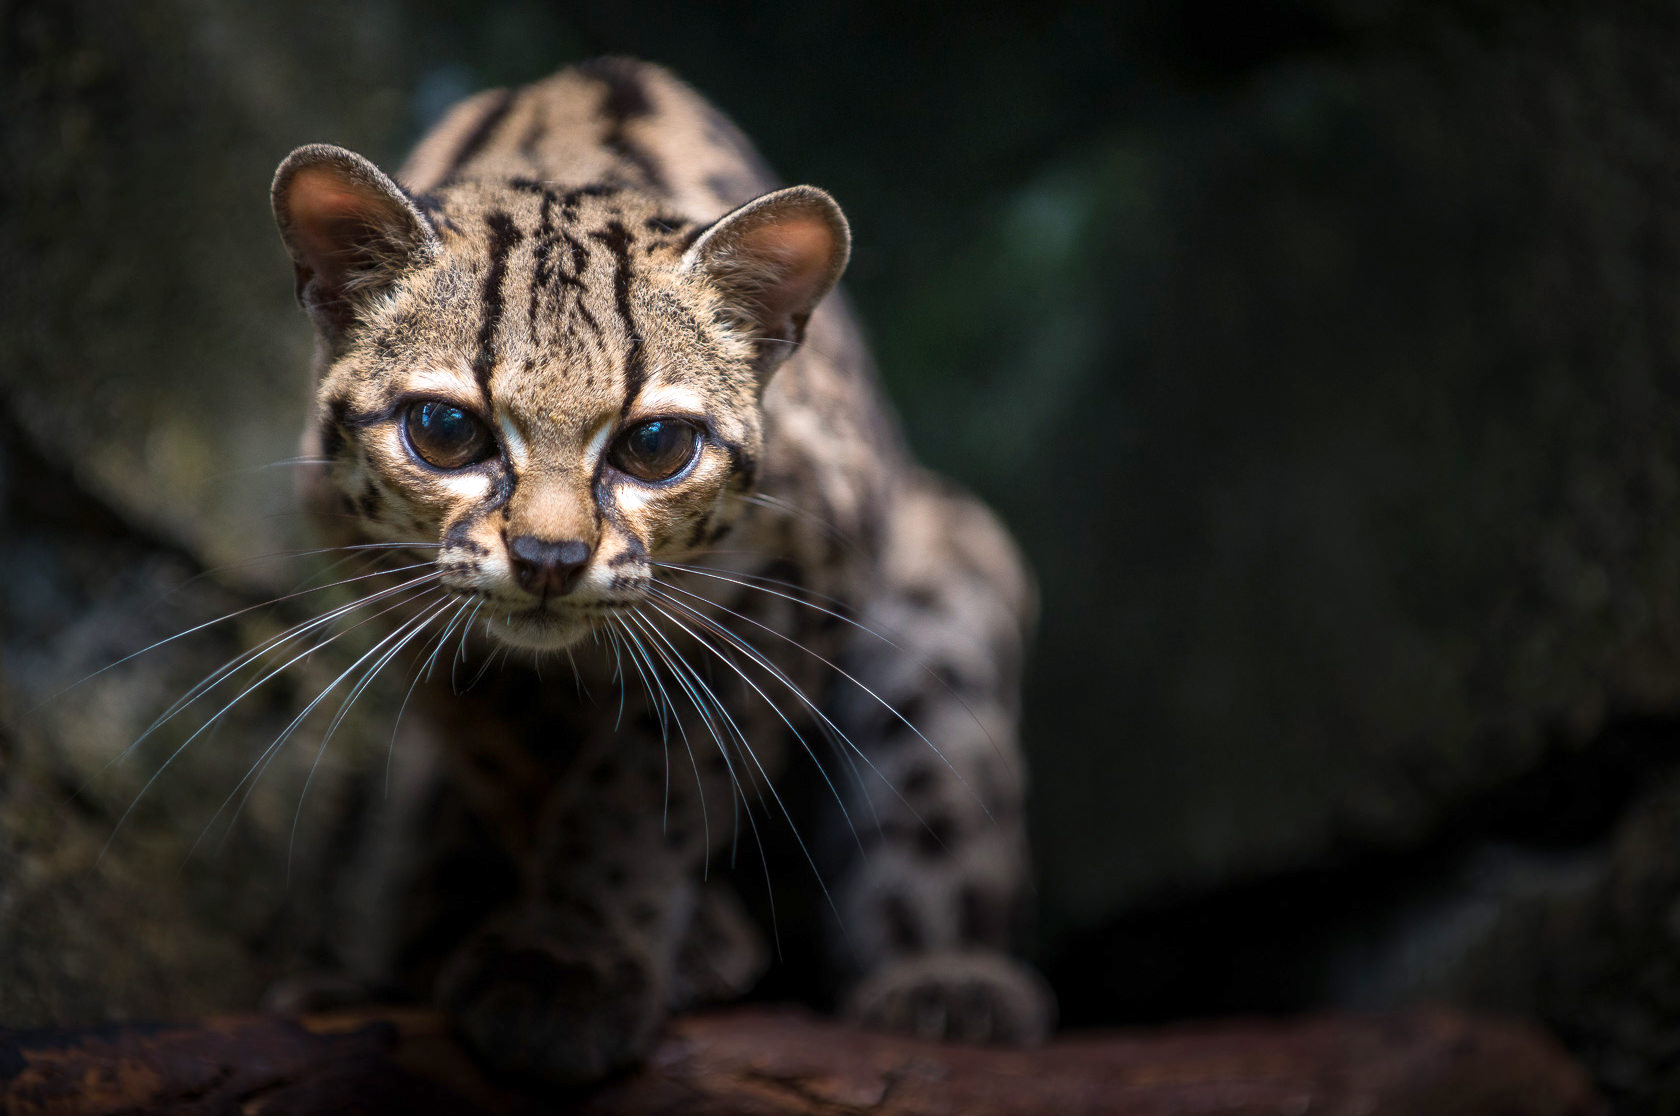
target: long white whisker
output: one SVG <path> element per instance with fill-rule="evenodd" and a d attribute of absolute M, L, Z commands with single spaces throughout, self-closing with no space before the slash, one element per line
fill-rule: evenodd
<path fill-rule="evenodd" d="M 77 687 L 144 654 L 205 629 L 251 612 L 316 592 L 387 573 L 403 571 L 382 571 L 349 579 L 326 586 L 321 586 L 288 594 L 244 607 L 202 623 L 155 642 L 129 654 L 67 685 L 44 699 L 27 712 L 31 714 Z M 432 564 L 425 562 L 401 569 L 410 569 Z"/>
<path fill-rule="evenodd" d="M 702 647 L 708 650 L 738 675 L 745 684 L 751 688 L 780 719 L 793 735 L 819 772 L 834 798 L 861 853 L 868 855 L 843 797 L 809 743 L 772 699 L 738 665 L 722 654 L 719 649 L 676 617 L 664 612 L 668 619 L 686 632 Z M 665 594 L 658 594 L 658 586 L 651 586 L 650 590 L 669 602 L 680 607 L 682 602 L 674 601 Z"/>
<path fill-rule="evenodd" d="M 217 844 L 217 853 L 227 841 L 262 777 L 284 745 L 301 725 L 304 719 L 337 685 L 337 681 L 328 687 L 301 713 L 288 724 L 276 738 L 258 756 L 222 802 L 203 828 L 187 854 L 188 861 L 207 835 L 217 819 L 244 787 L 244 792 Z M 370 620 L 401 607 L 414 603 L 420 596 L 416 595 L 367 619 Z M 375 653 L 386 640 L 382 640 L 368 654 Z M 289 843 L 288 850 L 288 878 L 290 869 L 291 856 Z M 433 605 L 429 602 L 420 606 L 422 612 Z M 352 665 L 351 670 L 368 656 L 364 655 Z M 405 621 L 402 626 L 406 627 L 411 621 Z M 312 767 L 310 775 L 314 776 Z M 300 795 L 300 810 L 302 800 Z"/>
<path fill-rule="evenodd" d="M 448 639 L 455 625 L 471 603 L 470 599 L 464 598 L 442 631 L 429 657 L 422 656 L 393 723 L 393 727 L 388 749 L 384 780 L 384 796 L 389 797 L 391 770 L 395 744 L 403 717 L 414 692 L 423 676 L 429 674 L 430 666 Z"/>
<path fill-rule="evenodd" d="M 735 496 L 741 501 L 799 517 L 816 526 L 825 536 L 855 552 L 862 551 L 857 540 L 830 521 L 813 512 L 801 508 L 785 500 L 760 492 Z"/>
<path fill-rule="evenodd" d="M 659 716 L 664 756 L 664 788 L 661 832 L 668 830 L 671 781 L 669 737 L 669 723 L 674 719 L 686 747 L 687 743 L 686 731 L 676 713 L 674 706 L 670 708 L 670 719 L 665 708 L 670 705 L 670 698 L 639 636 L 620 618 L 608 618 L 620 625 L 630 651 L 632 659 L 648 690 L 649 699 Z M 655 696 L 653 683 L 657 683 L 659 694 Z"/>
<path fill-rule="evenodd" d="M 161 714 L 131 743 L 83 784 L 82 791 L 99 775 L 134 752 L 141 744 L 168 722 L 226 679 L 264 655 L 327 625 L 355 610 L 415 587 L 441 575 L 433 573 L 378 591 L 358 600 L 338 607 L 320 616 L 297 624 L 268 639 L 253 649 L 241 653 L 192 687 Z"/>
<path fill-rule="evenodd" d="M 296 836 L 307 794 L 328 744 L 357 698 L 395 655 L 412 640 L 422 633 L 430 622 L 446 613 L 453 602 L 446 597 L 443 602 L 417 618 L 406 621 L 356 661 L 310 704 L 300 716 L 305 716 L 358 667 L 387 643 L 393 644 L 363 675 L 348 693 L 325 731 L 300 793 L 288 841 L 287 864 L 287 878 L 289 883 Z"/>
<path fill-rule="evenodd" d="M 697 712 L 724 756 L 733 785 L 739 790 L 739 784 L 726 751 L 708 712 L 703 706 L 697 692 L 691 687 L 683 673 L 676 668 L 671 659 L 657 643 L 652 643 L 653 648 L 671 671 L 673 678 L 689 697 Z M 695 782 L 696 793 L 700 804 L 707 861 L 702 878 L 709 878 L 710 842 L 708 808 L 705 787 L 693 749 L 684 730 L 682 736 L 690 760 Z M 636 612 L 630 618 L 653 638 L 652 630 L 645 617 Z"/>
<path fill-rule="evenodd" d="M 987 805 L 940 749 L 916 726 L 890 703 L 855 676 L 816 651 L 753 618 L 674 585 L 664 586 L 654 585 L 649 588 L 662 599 L 682 607 L 693 616 L 704 617 L 702 613 L 691 606 L 675 600 L 665 588 L 671 589 L 716 608 L 745 621 L 789 643 L 815 658 L 856 686 L 908 728 L 937 756 L 975 800 L 989 820 L 995 821 Z M 710 618 L 704 618 L 721 633 L 727 631 Z M 876 773 L 881 774 L 859 749 L 858 753 Z"/>
<path fill-rule="evenodd" d="M 621 698 L 614 727 L 615 734 L 621 729 L 627 698 L 627 686 L 623 671 L 621 650 L 616 631 L 609 625 L 605 629 L 614 657 L 613 680 L 619 682 L 621 690 Z"/>
<path fill-rule="evenodd" d="M 671 642 L 638 609 L 631 615 L 640 628 L 649 635 L 652 647 L 672 671 L 673 677 L 684 688 L 711 734 L 725 763 L 733 790 L 731 801 L 733 810 L 737 801 L 745 801 L 745 793 L 728 750 L 719 734 L 708 709 L 695 689 L 684 676 L 685 672 L 704 688 L 704 683 Z M 764 842 L 749 806 L 746 812 L 747 821 L 759 853 L 771 915 L 773 939 L 779 960 L 782 954 L 774 894 Z M 705 816 L 705 790 L 696 766 L 696 787 Z M 739 811 L 735 815 L 731 859 L 733 864 L 735 843 L 739 832 Z M 728 713 L 719 704 L 716 709 L 727 719 Z M 710 841 L 707 837 L 708 869 Z M 757 791 L 762 805 L 763 799 L 762 791 Z M 715 704 L 716 697 L 707 691 Z M 690 749 L 691 764 L 695 760 Z"/>
<path fill-rule="evenodd" d="M 753 582 L 764 582 L 785 587 L 829 602 L 839 607 L 848 607 L 844 602 L 804 588 L 793 583 L 753 574 L 732 575 L 705 567 L 653 561 L 653 565 L 723 581 L 740 587 L 759 591 L 823 613 L 869 635 L 917 661 L 921 670 L 945 690 L 948 695 L 958 702 L 987 739 L 994 753 L 1001 756 L 1002 752 L 996 740 L 967 703 L 946 680 L 904 646 L 852 618 L 797 596 L 775 590 Z M 719 607 L 724 607 L 688 590 L 682 590 L 697 599 Z"/>
<path fill-rule="evenodd" d="M 339 632 L 295 656 L 248 687 L 184 740 L 159 767 L 136 794 L 113 828 L 112 833 L 101 849 L 100 860 L 108 852 L 112 842 L 141 800 L 162 774 L 187 747 L 210 726 L 216 723 L 229 711 L 258 688 L 302 659 L 312 654 L 358 627 L 385 613 L 410 603 L 411 597 L 390 605 L 385 609 L 349 628 Z"/>
<path fill-rule="evenodd" d="M 690 667 L 695 682 L 702 687 L 732 727 L 743 748 L 745 755 L 752 761 L 770 794 L 788 823 L 790 830 L 813 873 L 825 898 L 836 917 L 843 924 L 843 919 L 809 849 L 785 803 L 745 737 L 711 689 Z M 649 605 L 671 622 L 686 631 L 704 646 L 706 641 L 701 640 L 679 620 L 649 600 Z M 661 637 L 670 646 L 670 640 L 661 633 Z"/>
<path fill-rule="evenodd" d="M 485 601 L 481 598 L 466 622 L 462 627 L 459 647 L 450 664 L 450 683 L 452 692 L 458 695 L 462 692 L 459 688 L 456 679 L 456 666 L 465 661 L 466 651 L 466 643 L 471 631 L 471 627 Z"/>
<path fill-rule="evenodd" d="M 827 726 L 881 781 L 918 822 L 932 834 L 932 829 L 918 811 L 912 806 L 899 789 L 874 763 L 870 757 L 842 730 L 774 663 L 757 648 L 748 643 L 741 637 L 687 604 L 664 593 L 659 593 L 660 598 L 706 626 L 782 683 L 819 721 Z M 873 806 L 866 793 L 865 800 L 874 814 Z M 875 814 L 878 827 L 880 818 Z M 658 586 L 651 587 L 657 593 Z"/>

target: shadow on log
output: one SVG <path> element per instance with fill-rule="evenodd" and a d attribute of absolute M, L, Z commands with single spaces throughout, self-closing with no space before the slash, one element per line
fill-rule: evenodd
<path fill-rule="evenodd" d="M 0 1032 L 0 1076 L 6 1116 L 142 1113 L 181 1114 L 519 1114 L 562 1111 L 590 1114 L 935 1114 L 1107 1113 L 1140 1116 L 1193 1113 L 1337 1116 L 1588 1116 L 1604 1110 L 1582 1071 L 1553 1041 L 1525 1025 L 1436 1010 L 1381 1017 L 1318 1017 L 1288 1022 L 1238 1021 L 1149 1030 L 1072 1034 L 1034 1051 L 950 1045 L 869 1034 L 795 1010 L 752 1008 L 674 1021 L 647 1067 L 589 1092 L 558 1099 L 514 1091 L 488 1082 L 453 1043 L 439 1016 L 425 1010 L 312 1016 L 296 1022 L 262 1017 L 224 1018 L 197 1025 L 129 1025 L 66 1031 Z"/>

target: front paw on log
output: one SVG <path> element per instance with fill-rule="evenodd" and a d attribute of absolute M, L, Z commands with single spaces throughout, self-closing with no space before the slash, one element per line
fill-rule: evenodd
<path fill-rule="evenodd" d="M 513 928 L 487 931 L 463 946 L 440 976 L 438 999 L 453 1028 L 479 1060 L 496 1073 L 538 1079 L 560 1087 L 587 1084 L 640 1063 L 652 1047 L 664 1015 L 662 994 L 647 963 L 621 952 L 580 950 L 558 941 Z"/>
<path fill-rule="evenodd" d="M 849 996 L 846 1013 L 866 1026 L 930 1038 L 1026 1045 L 1045 1040 L 1054 1025 L 1055 1001 L 1047 984 L 1033 969 L 999 952 L 979 950 L 938 952 L 886 963 L 865 977 Z"/>

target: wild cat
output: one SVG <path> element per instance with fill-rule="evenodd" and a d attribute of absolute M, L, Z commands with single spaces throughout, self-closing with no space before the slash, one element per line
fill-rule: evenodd
<path fill-rule="evenodd" d="M 959 1038 L 1031 1042 L 1048 1032 L 1054 1007 L 1042 979 L 1007 953 L 1027 880 L 1016 694 L 1034 593 L 1012 541 L 983 506 L 915 465 L 880 397 L 854 323 L 832 290 L 848 260 L 850 230 L 833 198 L 810 185 L 780 189 L 741 132 L 687 87 L 652 65 L 606 58 L 519 89 L 486 91 L 456 106 L 392 178 L 352 151 L 320 144 L 294 150 L 273 179 L 273 206 L 317 340 L 315 406 L 304 441 L 322 465 L 301 482 L 306 502 L 338 543 L 389 547 L 378 668 L 406 647 L 490 665 L 466 693 L 419 675 L 403 747 L 436 747 L 435 776 L 406 809 L 391 809 L 403 879 L 385 887 L 388 925 L 365 975 L 437 998 L 464 1039 L 493 1067 L 562 1082 L 588 1081 L 642 1058 L 670 1010 L 743 992 L 763 969 L 764 945 L 707 864 L 743 839 L 791 842 L 833 909 L 827 949 L 849 1013 L 872 1024 Z M 826 805 L 795 812 L 777 786 L 784 767 L 815 773 Z"/>

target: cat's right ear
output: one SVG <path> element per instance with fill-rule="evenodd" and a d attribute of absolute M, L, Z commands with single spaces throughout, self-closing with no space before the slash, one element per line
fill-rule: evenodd
<path fill-rule="evenodd" d="M 278 166 L 271 194 L 276 221 L 296 269 L 296 295 L 324 334 L 334 339 L 353 321 L 358 302 L 383 290 L 403 271 L 429 260 L 440 247 L 434 229 L 410 197 L 392 180 L 367 159 L 339 146 L 316 144 L 297 148 Z"/>

